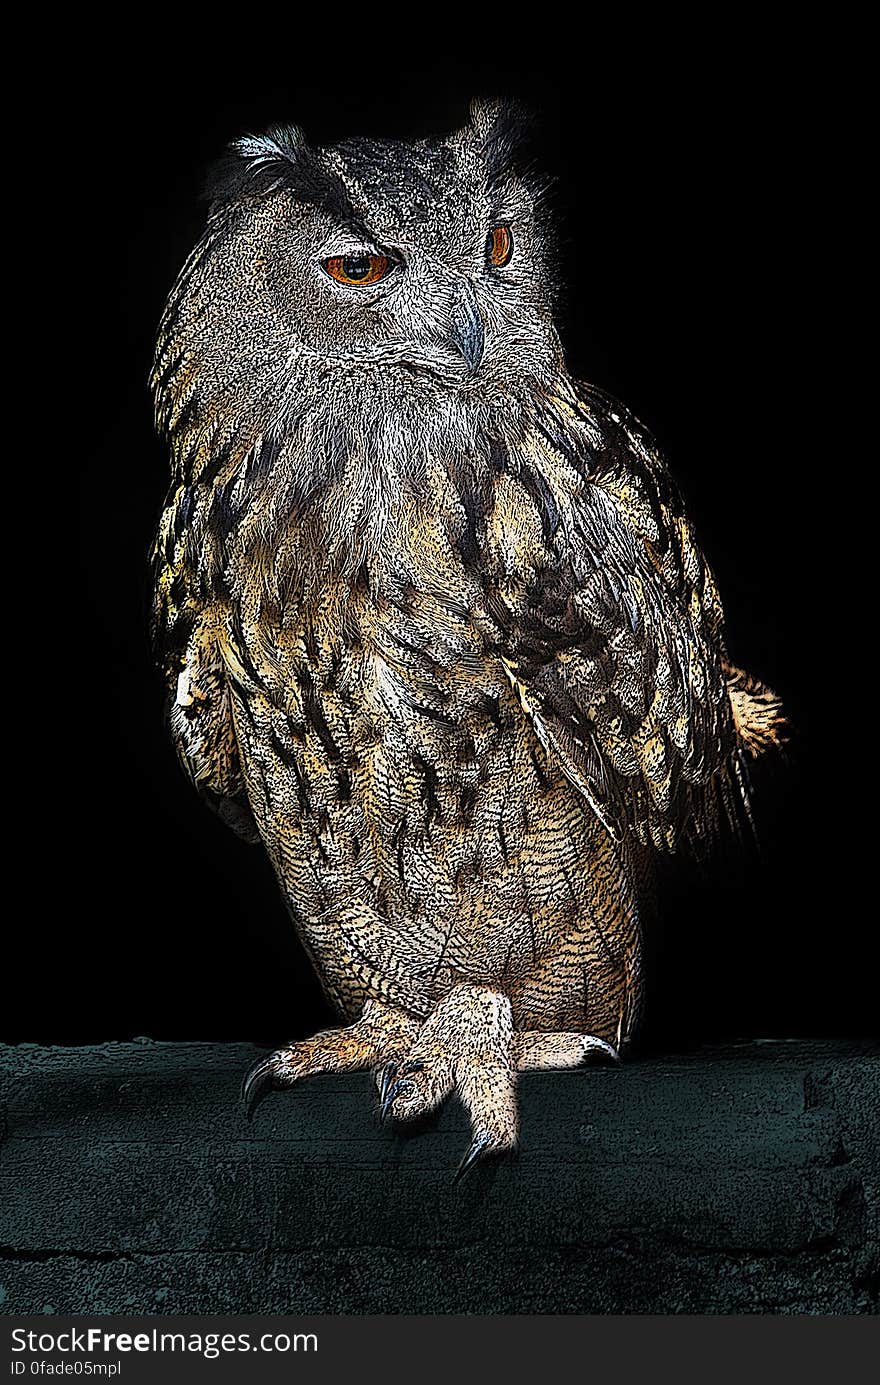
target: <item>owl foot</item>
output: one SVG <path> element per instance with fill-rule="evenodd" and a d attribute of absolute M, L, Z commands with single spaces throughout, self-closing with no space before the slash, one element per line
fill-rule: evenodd
<path fill-rule="evenodd" d="M 512 1148 L 516 1143 L 518 1126 L 512 1046 L 513 1032 L 510 1004 L 505 996 L 484 987 L 459 985 L 443 999 L 425 1022 L 405 1058 L 383 1067 L 377 1075 L 382 1116 L 406 1122 L 428 1114 L 454 1090 L 470 1116 L 473 1140 L 455 1177 L 457 1181 L 479 1160 Z"/>
<path fill-rule="evenodd" d="M 242 1099 L 248 1118 L 271 1089 L 291 1086 L 303 1078 L 322 1073 L 351 1071 L 374 1067 L 406 1052 L 416 1037 L 420 1022 L 398 1009 L 369 1000 L 359 1020 L 349 1026 L 323 1031 L 309 1039 L 278 1050 L 259 1060 L 246 1075 L 242 1088 Z"/>

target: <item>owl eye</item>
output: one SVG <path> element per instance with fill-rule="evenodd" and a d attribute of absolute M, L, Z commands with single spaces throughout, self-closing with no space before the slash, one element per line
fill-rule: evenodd
<path fill-rule="evenodd" d="M 361 286 L 376 283 L 386 275 L 392 263 L 388 256 L 366 253 L 355 253 L 343 256 L 335 256 L 323 261 L 324 270 L 335 280 L 343 284 Z"/>
<path fill-rule="evenodd" d="M 491 264 L 496 267 L 502 267 L 508 263 L 513 253 L 513 236 L 508 226 L 496 226 L 488 234 L 486 244 L 486 254 Z"/>

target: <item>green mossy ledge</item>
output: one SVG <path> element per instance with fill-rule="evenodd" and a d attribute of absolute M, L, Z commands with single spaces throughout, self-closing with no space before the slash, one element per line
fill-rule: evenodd
<path fill-rule="evenodd" d="M 451 1178 L 468 1141 L 463 1112 L 453 1104 L 417 1135 L 379 1126 L 367 1074 L 314 1079 L 264 1102 L 249 1125 L 238 1103 L 239 1080 L 257 1051 L 242 1045 L 142 1042 L 75 1048 L 0 1047 L 0 1312 L 9 1313 L 800 1313 L 876 1313 L 880 1259 L 880 1048 L 853 1042 L 760 1042 L 563 1073 L 527 1074 L 521 1080 L 522 1141 L 516 1158 L 481 1168 L 455 1187 Z"/>

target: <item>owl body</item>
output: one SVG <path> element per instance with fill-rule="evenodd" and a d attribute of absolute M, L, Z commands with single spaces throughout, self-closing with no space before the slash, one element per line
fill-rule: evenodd
<path fill-rule="evenodd" d="M 444 140 L 407 145 L 362 141 L 315 151 L 290 129 L 239 143 L 219 171 L 206 232 L 181 274 L 163 318 L 154 374 L 159 425 L 170 441 L 174 476 L 156 547 L 155 633 L 169 684 L 171 729 L 183 766 L 209 801 L 237 830 L 266 845 L 298 930 L 347 1031 L 271 1061 L 274 1080 L 370 1063 L 415 1043 L 410 1088 L 422 1071 L 472 1074 L 560 1064 L 595 1045 L 627 1045 L 641 1003 L 640 914 L 654 853 L 705 838 L 744 799 L 743 760 L 780 737 L 777 700 L 727 662 L 719 596 L 673 483 L 649 436 L 624 408 L 568 376 L 552 317 L 552 279 L 538 191 L 517 163 L 515 122 L 507 107 L 476 107 L 469 127 Z M 475 1077 L 472 1112 L 500 1090 Z"/>
<path fill-rule="evenodd" d="M 583 797 L 548 756 L 527 719 L 504 667 L 488 651 L 492 623 L 476 579 L 468 577 L 451 536 L 436 513 L 425 517 L 401 516 L 402 534 L 385 534 L 388 550 L 399 546 L 395 567 L 385 557 L 365 564 L 361 582 L 342 609 L 336 601 L 306 605 L 290 634 L 291 653 L 259 690 L 245 692 L 234 720 L 249 800 L 301 932 L 332 1000 L 343 1015 L 352 1019 L 375 994 L 423 1017 L 456 983 L 503 984 L 520 1028 L 583 1029 L 618 1039 L 638 1011 L 637 911 L 627 849 L 610 838 Z M 435 582 L 420 566 L 418 553 L 429 551 L 445 571 L 444 583 Z M 582 869 L 585 850 L 594 864 L 590 872 Z"/>

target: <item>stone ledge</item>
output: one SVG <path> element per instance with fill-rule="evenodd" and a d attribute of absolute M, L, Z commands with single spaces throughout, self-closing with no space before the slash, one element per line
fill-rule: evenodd
<path fill-rule="evenodd" d="M 450 1179 L 468 1140 L 463 1112 L 452 1104 L 418 1134 L 379 1127 L 366 1074 L 317 1079 L 265 1101 L 249 1126 L 237 1105 L 240 1077 L 257 1052 L 247 1046 L 143 1041 L 83 1049 L 0 1047 L 0 1093 L 3 1139 L 0 1174 L 0 1311 L 11 1313 L 286 1313 L 753 1312 L 846 1314 L 876 1312 L 880 1259 L 880 1048 L 866 1043 L 764 1042 L 562 1073 L 528 1074 L 521 1079 L 522 1145 L 516 1158 L 481 1168 L 455 1188 Z"/>

